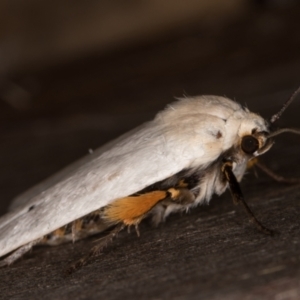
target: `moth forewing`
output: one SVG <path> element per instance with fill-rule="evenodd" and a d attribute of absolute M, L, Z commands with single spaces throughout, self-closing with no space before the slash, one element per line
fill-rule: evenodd
<path fill-rule="evenodd" d="M 100 231 L 111 226 L 117 226 L 107 240 L 111 240 L 124 227 L 133 225 L 137 228 L 138 224 L 146 217 L 151 215 L 155 224 L 165 219 L 171 212 L 186 211 L 191 207 L 209 201 L 212 195 L 223 193 L 228 186 L 233 194 L 239 189 L 235 187 L 243 176 L 249 160 L 269 150 L 271 145 L 267 136 L 269 130 L 267 121 L 230 99 L 216 96 L 202 96 L 182 99 L 170 105 L 156 116 L 154 120 L 145 124 L 98 150 L 88 159 L 68 169 L 47 182 L 45 190 L 39 193 L 38 188 L 19 198 L 14 210 L 0 219 L 0 257 L 19 248 L 21 254 L 37 241 L 42 243 L 75 240 Z M 239 198 L 247 209 L 248 208 L 240 193 Z M 14 259 L 7 259 L 3 264 L 10 264 Z M 97 252 L 102 250 L 99 245 Z"/>

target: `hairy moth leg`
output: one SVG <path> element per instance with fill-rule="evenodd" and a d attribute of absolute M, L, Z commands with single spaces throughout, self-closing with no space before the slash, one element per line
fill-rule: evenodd
<path fill-rule="evenodd" d="M 166 191 L 153 191 L 148 193 L 122 198 L 115 201 L 104 209 L 104 219 L 106 219 L 108 223 L 117 223 L 116 227 L 105 237 L 101 238 L 100 243 L 93 247 L 88 255 L 78 260 L 67 269 L 67 273 L 71 273 L 87 264 L 91 258 L 99 256 L 103 250 L 105 248 L 110 244 L 125 227 L 135 226 L 138 237 L 139 235 L 138 225 L 158 203 L 163 202 L 167 205 L 171 202 L 184 206 L 194 202 L 195 198 L 194 194 L 185 188 L 171 188 Z"/>
<path fill-rule="evenodd" d="M 115 201 L 109 205 L 104 209 L 104 218 L 109 223 L 115 224 L 121 222 L 129 226 L 134 225 L 138 225 L 158 203 L 163 203 L 167 206 L 171 204 L 175 204 L 185 206 L 194 202 L 195 201 L 195 197 L 192 192 L 185 188 L 178 188 L 174 187 L 167 190 L 153 191 L 143 194 L 139 194 L 119 199 Z"/>
<path fill-rule="evenodd" d="M 258 230 L 264 233 L 269 235 L 272 234 L 272 231 L 263 226 L 257 219 L 247 204 L 245 200 L 241 190 L 238 182 L 232 170 L 232 164 L 231 162 L 227 162 L 223 165 L 222 170 L 229 185 L 234 204 L 242 204 L 247 214 L 248 214 L 249 220 L 252 223 L 258 228 Z"/>

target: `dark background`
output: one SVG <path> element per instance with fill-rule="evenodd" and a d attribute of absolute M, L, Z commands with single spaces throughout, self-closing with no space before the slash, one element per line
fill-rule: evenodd
<path fill-rule="evenodd" d="M 300 5 L 297 1 L 192 1 L 129 1 L 72 1 L 51 1 L 6 1 L 0 1 L 0 15 L 3 25 L 0 31 L 0 213 L 5 212 L 11 199 L 40 181 L 109 140 L 151 118 L 168 103 L 183 95 L 215 94 L 227 96 L 240 102 L 268 119 L 300 84 L 300 23 L 299 19 Z M 300 222 L 299 185 L 290 186 L 276 183 L 259 172 L 257 179 L 251 171 L 243 181 L 242 187 L 250 205 L 265 225 L 281 233 L 273 237 L 264 236 L 251 227 L 241 209 L 232 205 L 229 193 L 213 199 L 210 206 L 198 208 L 188 215 L 175 215 L 156 230 L 146 223 L 141 226 L 141 238 L 125 233 L 94 262 L 71 276 L 64 278 L 63 271 L 68 264 L 86 253 L 93 245 L 92 239 L 60 247 L 38 248 L 10 267 L 0 270 L 0 298 L 7 299 L 42 298 L 49 299 L 116 299 L 125 298 L 166 299 L 300 299 Z M 264 161 L 278 173 L 288 176 L 299 176 L 299 136 L 286 135 L 277 139 L 273 150 L 264 157 Z M 299 116 L 300 102 L 298 98 L 277 124 L 288 127 L 300 127 Z"/>

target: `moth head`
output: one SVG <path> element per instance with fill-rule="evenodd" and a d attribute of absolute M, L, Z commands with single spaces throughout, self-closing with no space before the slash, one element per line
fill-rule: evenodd
<path fill-rule="evenodd" d="M 241 137 L 240 143 L 240 147 L 243 153 L 251 157 L 254 157 L 262 154 L 266 152 L 271 148 L 274 143 L 273 137 L 285 132 L 289 132 L 297 134 L 300 134 L 300 129 L 289 128 L 285 128 L 273 130 L 264 130 L 264 124 L 259 125 L 259 124 L 251 130 L 251 134 L 246 134 Z M 272 129 L 274 123 L 278 120 L 286 109 L 293 101 L 300 92 L 300 86 L 290 97 L 287 101 L 285 101 L 280 110 L 271 117 L 268 123 L 269 123 L 269 126 L 265 126 L 268 128 L 271 127 Z"/>
<path fill-rule="evenodd" d="M 240 144 L 241 151 L 246 155 L 251 157 L 255 157 L 260 155 L 266 152 L 272 147 L 273 143 L 273 139 L 269 138 L 268 139 L 269 132 L 267 131 L 258 131 L 255 127 L 250 134 L 246 134 L 241 137 Z"/>

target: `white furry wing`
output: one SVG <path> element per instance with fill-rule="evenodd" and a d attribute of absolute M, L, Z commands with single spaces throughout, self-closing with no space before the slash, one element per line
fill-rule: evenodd
<path fill-rule="evenodd" d="M 0 257 L 5 254 L 58 228 L 108 204 L 116 199 L 130 195 L 156 182 L 164 179 L 184 169 L 197 166 L 206 166 L 217 158 L 221 153 L 232 145 L 236 137 L 240 121 L 244 114 L 239 105 L 225 98 L 208 96 L 180 101 L 159 114 L 153 121 L 149 122 L 98 151 L 97 156 L 77 169 L 73 168 L 67 176 L 62 176 L 59 182 L 39 193 L 0 219 Z M 207 103 L 211 103 L 206 108 Z"/>

